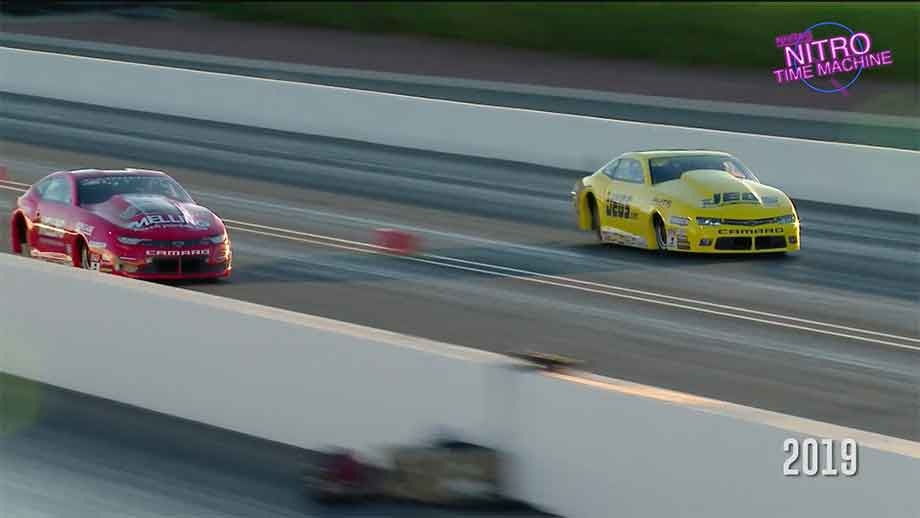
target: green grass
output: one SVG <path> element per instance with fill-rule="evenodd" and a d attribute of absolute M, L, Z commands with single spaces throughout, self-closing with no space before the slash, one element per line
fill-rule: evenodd
<path fill-rule="evenodd" d="M 917 81 L 920 3 L 845 3 L 799 2 L 795 3 L 721 2 L 694 3 L 480 2 L 286 2 L 228 3 L 203 4 L 198 8 L 227 19 L 343 29 L 366 32 L 415 34 L 574 54 L 688 65 L 718 65 L 761 70 L 766 74 L 782 65 L 782 54 L 774 45 L 774 36 L 800 31 L 819 21 L 835 21 L 873 36 L 873 50 L 891 49 L 895 64 L 874 70 L 873 76 L 908 81 Z"/>

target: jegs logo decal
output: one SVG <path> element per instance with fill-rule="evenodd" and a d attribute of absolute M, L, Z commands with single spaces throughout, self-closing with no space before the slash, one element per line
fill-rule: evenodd
<path fill-rule="evenodd" d="M 757 195 L 751 192 L 726 192 L 722 193 L 714 193 L 711 198 L 701 200 L 702 207 L 713 207 L 732 204 L 752 204 L 759 205 L 761 202 Z"/>
<path fill-rule="evenodd" d="M 607 200 L 606 207 L 606 215 L 610 217 L 626 219 L 636 219 L 638 215 L 631 207 L 632 196 L 623 194 L 610 193 Z"/>

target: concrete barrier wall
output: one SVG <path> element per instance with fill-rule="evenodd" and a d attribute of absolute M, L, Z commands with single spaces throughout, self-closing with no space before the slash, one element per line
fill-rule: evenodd
<path fill-rule="evenodd" d="M 731 151 L 750 166 L 764 182 L 781 188 L 796 198 L 920 214 L 920 197 L 916 196 L 920 152 L 621 121 L 479 105 L 163 67 L 22 50 L 0 47 L 0 91 L 287 131 L 337 137 L 389 145 L 517 161 L 591 172 L 622 151 L 656 148 L 711 148 Z"/>
<path fill-rule="evenodd" d="M 509 443 L 515 464 L 514 490 L 520 498 L 566 510 L 570 517 L 664 517 L 711 518 L 724 517 L 771 518 L 783 516 L 861 517 L 878 516 L 906 518 L 920 516 L 920 500 L 915 496 L 920 475 L 920 444 L 894 440 L 873 434 L 612 380 L 589 383 L 550 376 L 518 376 L 515 384 L 518 404 L 512 415 L 515 441 Z M 783 477 L 782 468 L 787 455 L 783 451 L 783 441 L 787 438 L 854 438 L 859 445 L 859 473 L 853 477 Z"/>
<path fill-rule="evenodd" d="M 920 474 L 920 444 L 605 378 L 568 378 L 510 369 L 515 362 L 493 354 L 155 284 L 133 281 L 0 254 L 0 371 L 74 390 L 304 448 L 352 447 L 373 458 L 382 446 L 426 440 L 443 426 L 468 439 L 503 449 L 511 459 L 510 494 L 567 517 L 648 516 L 738 517 L 817 516 L 914 518 L 920 515 L 920 503 L 915 494 Z M 784 437 L 853 438 L 860 442 L 860 473 L 855 478 L 786 478 L 781 475 Z"/>
<path fill-rule="evenodd" d="M 482 407 L 488 385 L 481 362 L 500 360 L 495 355 L 377 331 L 339 322 L 143 282 L 98 275 L 0 253 L 0 370 L 41 382 L 305 448 L 316 449 L 335 444 L 367 451 L 382 444 L 424 440 L 441 425 L 460 430 L 481 440 L 490 423 L 483 421 Z"/>

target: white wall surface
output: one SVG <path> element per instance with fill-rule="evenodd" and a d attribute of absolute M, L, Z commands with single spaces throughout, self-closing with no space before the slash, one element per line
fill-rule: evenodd
<path fill-rule="evenodd" d="M 750 166 L 765 183 L 777 186 L 796 198 L 920 214 L 920 198 L 916 195 L 920 165 L 920 152 L 641 123 L 477 105 L 339 88 L 87 58 L 0 47 L 0 90 L 20 94 L 273 129 L 358 140 L 389 145 L 533 163 L 591 172 L 615 155 L 629 150 L 673 147 L 722 149 L 733 153 Z"/>
<path fill-rule="evenodd" d="M 334 321 L 145 282 L 97 275 L 81 270 L 0 254 L 0 370 L 38 381 L 281 442 L 314 449 L 337 445 L 367 451 L 382 444 L 424 440 L 439 426 L 447 426 L 481 439 L 488 428 L 481 413 L 486 383 L 481 362 L 498 360 L 495 355 L 397 335 Z"/>
<path fill-rule="evenodd" d="M 0 253 L 0 371 L 169 414 L 305 448 L 352 447 L 373 458 L 382 446 L 427 440 L 439 427 L 448 427 L 470 440 L 502 448 L 512 460 L 509 482 L 512 495 L 571 518 L 682 516 L 713 518 L 809 516 L 916 518 L 920 513 L 916 492 L 920 478 L 920 444 L 601 377 L 569 378 L 509 370 L 510 360 L 493 354 L 156 284 L 127 280 Z M 854 478 L 786 478 L 781 475 L 784 437 L 855 438 L 860 444 L 860 473 Z"/>
<path fill-rule="evenodd" d="M 605 387 L 550 376 L 517 376 L 516 389 L 518 406 L 514 411 L 510 446 L 515 464 L 514 491 L 525 500 L 566 511 L 567 516 L 590 518 L 609 517 L 753 518 L 800 517 L 920 517 L 920 498 L 916 498 L 920 475 L 920 445 L 853 430 L 731 405 L 718 403 L 624 383 Z M 783 477 L 783 439 L 788 438 L 854 438 L 860 445 L 858 475 L 851 477 Z M 662 400 L 646 399 L 650 392 L 662 392 Z M 701 411 L 707 407 L 715 413 Z"/>

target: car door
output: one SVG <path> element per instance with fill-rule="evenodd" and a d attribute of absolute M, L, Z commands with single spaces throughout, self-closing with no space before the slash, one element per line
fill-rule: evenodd
<path fill-rule="evenodd" d="M 645 246 L 643 242 L 644 228 L 640 225 L 643 218 L 642 209 L 643 201 L 646 197 L 645 178 L 644 172 L 640 162 L 632 158 L 621 158 L 611 170 L 605 172 L 611 180 L 606 183 L 606 190 L 603 197 L 602 226 L 610 226 L 616 235 L 612 240 L 623 244 L 635 246 Z"/>
<path fill-rule="evenodd" d="M 49 179 L 47 185 L 40 185 L 38 191 L 39 200 L 32 218 L 36 234 L 33 246 L 41 256 L 50 259 L 65 261 L 70 260 L 68 219 L 72 219 L 73 203 L 73 186 L 68 176 L 57 176 Z"/>

